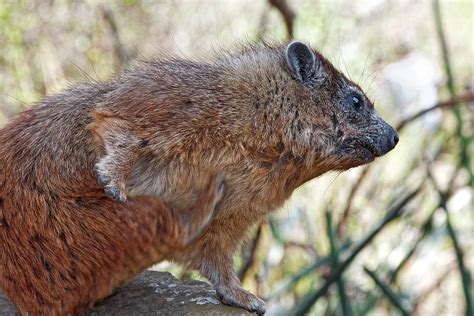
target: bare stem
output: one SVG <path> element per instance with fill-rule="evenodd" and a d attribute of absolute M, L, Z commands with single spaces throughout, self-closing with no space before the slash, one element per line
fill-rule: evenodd
<path fill-rule="evenodd" d="M 363 238 L 356 244 L 347 259 L 344 260 L 341 264 L 336 267 L 326 280 L 325 284 L 318 290 L 309 293 L 296 303 L 294 309 L 288 314 L 295 315 L 304 315 L 308 313 L 311 308 L 321 296 L 325 295 L 330 287 L 341 275 L 345 270 L 353 261 L 356 257 L 373 239 L 376 236 L 380 233 L 385 226 L 393 220 L 401 215 L 407 203 L 417 196 L 421 188 L 421 185 L 408 194 L 392 207 L 382 221 L 378 224 Z"/>
<path fill-rule="evenodd" d="M 288 39 L 289 38 L 290 39 L 294 37 L 294 21 L 296 17 L 296 14 L 288 4 L 286 0 L 269 0 L 269 3 L 278 10 L 281 14 L 284 20 L 286 26 Z"/>

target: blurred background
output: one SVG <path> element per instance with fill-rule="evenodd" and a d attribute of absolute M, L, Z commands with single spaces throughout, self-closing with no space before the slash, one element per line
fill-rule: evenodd
<path fill-rule="evenodd" d="M 309 42 L 345 73 L 365 89 L 384 118 L 399 129 L 400 142 L 393 151 L 368 166 L 356 168 L 347 172 L 327 174 L 302 186 L 283 207 L 249 235 L 249 240 L 235 257 L 235 267 L 245 287 L 268 301 L 268 314 L 359 315 L 440 315 L 473 315 L 471 272 L 474 264 L 473 150 L 474 110 L 474 2 L 467 0 L 426 1 L 412 0 L 333 1 L 327 0 L 155 1 L 151 0 L 87 1 L 54 1 L 0 0 L 0 128 L 16 114 L 48 94 L 53 94 L 77 82 L 109 78 L 136 58 L 156 57 L 164 53 L 188 57 L 211 56 L 223 48 L 227 49 L 263 39 L 281 41 L 296 38 Z M 153 268 L 168 270 L 181 278 L 200 277 L 169 263 L 162 263 Z"/>

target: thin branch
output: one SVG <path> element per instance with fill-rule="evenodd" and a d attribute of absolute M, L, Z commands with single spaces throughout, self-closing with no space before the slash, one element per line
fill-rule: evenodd
<path fill-rule="evenodd" d="M 401 215 L 407 203 L 417 196 L 422 186 L 421 185 L 408 194 L 389 210 L 387 214 L 382 221 L 378 224 L 363 238 L 357 243 L 348 258 L 343 261 L 329 276 L 323 286 L 318 290 L 308 294 L 301 299 L 290 312 L 291 315 L 303 315 L 307 314 L 316 301 L 327 292 L 329 288 L 341 275 L 363 249 L 372 241 L 374 237 L 378 235 L 385 226 L 393 220 Z"/>
<path fill-rule="evenodd" d="M 286 248 L 288 248 L 292 247 L 301 249 L 307 252 L 310 256 L 315 257 L 317 257 L 317 252 L 314 246 L 309 244 L 302 243 L 293 241 L 287 241 L 289 242 L 285 242 L 283 246 Z"/>
<path fill-rule="evenodd" d="M 302 278 L 308 275 L 318 269 L 324 266 L 328 266 L 331 262 L 330 256 L 325 256 L 315 261 L 295 274 L 288 280 L 281 283 L 274 287 L 275 289 L 268 295 L 267 300 L 272 300 L 278 297 L 292 289 Z M 343 253 L 345 251 L 351 246 L 351 242 L 346 242 L 338 249 L 337 254 Z"/>
<path fill-rule="evenodd" d="M 400 132 L 404 128 L 406 124 L 411 122 L 432 111 L 439 108 L 451 108 L 459 103 L 474 102 L 474 92 L 468 92 L 463 94 L 453 97 L 446 101 L 442 102 L 436 104 L 431 107 L 421 110 L 413 115 L 403 120 L 397 125 L 396 129 Z"/>
<path fill-rule="evenodd" d="M 361 184 L 366 177 L 370 169 L 371 164 L 364 167 L 364 168 L 352 187 L 348 197 L 346 200 L 346 204 L 343 210 L 341 218 L 337 227 L 337 236 L 341 239 L 344 234 L 351 209 L 353 200 L 361 185 Z"/>
<path fill-rule="evenodd" d="M 337 267 L 339 264 L 339 259 L 336 239 L 332 225 L 332 217 L 330 212 L 326 211 L 325 216 L 326 214 L 326 220 L 327 232 L 330 243 L 331 257 L 332 264 L 333 268 Z M 342 310 L 344 316 L 350 316 L 353 314 L 351 306 L 346 292 L 345 287 L 344 281 L 342 275 L 336 280 L 340 299 Z"/>
<path fill-rule="evenodd" d="M 258 244 L 262 234 L 261 235 L 262 229 L 262 225 L 259 225 L 258 230 L 257 230 L 254 238 L 252 241 L 250 249 L 247 253 L 247 254 L 244 258 L 244 262 L 242 267 L 238 273 L 239 278 L 242 282 L 246 277 L 248 272 L 252 266 L 255 261 L 255 257 Z"/>
<path fill-rule="evenodd" d="M 451 192 L 451 184 L 446 191 L 442 191 L 436 182 L 433 176 L 429 172 L 429 177 L 435 188 L 438 193 L 440 199 L 439 203 L 439 207 L 443 209 L 446 215 L 446 226 L 450 237 L 452 241 L 460 274 L 461 278 L 462 286 L 466 304 L 466 315 L 473 315 L 473 301 L 471 289 L 472 282 L 471 275 L 469 271 L 464 263 L 464 253 L 459 242 L 456 231 L 451 223 L 450 214 L 448 210 L 447 203 L 449 196 Z M 456 177 L 458 168 L 454 173 L 449 182 L 453 182 Z"/>
<path fill-rule="evenodd" d="M 441 14 L 441 10 L 439 0 L 433 0 L 433 10 L 436 28 L 441 49 L 445 71 L 447 78 L 447 86 L 451 96 L 453 98 L 456 94 L 453 75 L 450 60 L 450 56 L 444 30 Z M 466 169 L 469 174 L 471 186 L 474 186 L 474 176 L 471 163 L 470 162 L 470 156 L 467 149 L 470 142 L 469 138 L 463 133 L 463 123 L 461 109 L 458 105 L 452 108 L 456 118 L 456 133 L 459 139 L 460 149 L 459 162 L 458 160 L 459 165 Z M 471 314 L 472 312 L 472 305 L 471 307 Z"/>
<path fill-rule="evenodd" d="M 433 0 L 433 9 L 435 21 L 436 29 L 441 49 L 444 66 L 447 77 L 447 87 L 453 97 L 455 94 L 454 81 L 451 69 L 449 54 L 445 35 L 442 23 L 441 12 L 440 6 L 438 0 Z"/>
<path fill-rule="evenodd" d="M 291 39 L 294 37 L 294 21 L 296 17 L 296 14 L 288 4 L 286 0 L 269 0 L 269 3 L 279 11 L 283 18 L 286 26 L 287 34 L 288 38 Z"/>
<path fill-rule="evenodd" d="M 392 303 L 395 307 L 397 307 L 401 314 L 405 316 L 410 315 L 409 308 L 405 305 L 396 293 L 390 288 L 388 284 L 387 284 L 378 277 L 375 272 L 370 270 L 366 267 L 364 267 L 364 271 L 368 274 L 385 295 Z"/>
<path fill-rule="evenodd" d="M 420 244 L 427 235 L 432 232 L 433 228 L 433 219 L 435 214 L 438 207 L 435 207 L 425 221 L 422 226 L 422 233 L 415 242 L 400 262 L 396 268 L 391 271 L 389 278 L 389 284 L 395 283 L 399 273 L 407 263 L 414 254 Z"/>
<path fill-rule="evenodd" d="M 465 296 L 466 302 L 466 315 L 473 315 L 473 299 L 471 289 L 472 283 L 470 273 L 466 267 L 464 263 L 464 253 L 462 249 L 458 239 L 457 234 L 451 222 L 450 215 L 446 207 L 443 208 L 446 214 L 446 224 L 448 231 L 453 244 L 460 273 L 462 282 L 463 290 Z"/>

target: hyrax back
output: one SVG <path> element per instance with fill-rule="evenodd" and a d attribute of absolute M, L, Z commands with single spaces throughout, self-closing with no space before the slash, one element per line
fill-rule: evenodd
<path fill-rule="evenodd" d="M 299 185 L 329 170 L 344 170 L 369 162 L 391 150 L 399 139 L 396 132 L 376 114 L 372 104 L 358 86 L 333 67 L 322 55 L 299 41 L 284 45 L 261 45 L 249 46 L 234 54 L 224 54 L 211 60 L 193 61 L 178 59 L 163 59 L 140 63 L 108 83 L 84 86 L 46 100 L 42 106 L 32 109 L 10 125 L 11 135 L 1 141 L 9 145 L 0 155 L 10 163 L 18 152 L 31 154 L 21 156 L 22 168 L 11 166 L 3 177 L 12 176 L 15 170 L 23 170 L 17 177 L 30 171 L 36 174 L 18 181 L 33 191 L 37 186 L 64 199 L 70 196 L 74 199 L 103 194 L 112 198 L 100 200 L 107 206 L 102 211 L 112 208 L 121 209 L 129 216 L 142 217 L 160 197 L 172 209 L 186 217 L 199 198 L 191 179 L 199 179 L 202 174 L 222 174 L 225 178 L 226 192 L 219 206 L 220 211 L 203 235 L 186 247 L 169 249 L 160 253 L 167 259 L 175 260 L 198 270 L 212 282 L 223 302 L 261 313 L 265 311 L 264 302 L 243 289 L 232 268 L 232 255 L 251 226 L 261 221 L 267 213 L 279 207 Z M 81 217 L 74 216 L 77 210 L 65 208 L 59 217 L 71 218 L 82 226 Z M 35 132 L 25 132 L 20 140 L 11 139 L 23 129 L 12 128 L 22 124 Z M 142 250 L 153 251 L 154 245 L 147 244 Z M 136 261 L 145 265 L 151 263 L 139 257 Z M 91 212 L 91 222 L 97 216 L 100 212 Z M 44 143 L 44 147 L 33 145 L 35 140 Z M 99 188 L 97 175 L 104 188 Z M 22 150 L 13 149 L 19 143 Z M 22 250 L 13 248 L 20 256 Z M 67 135 L 64 141 L 59 132 Z M 20 213 L 12 207 L 13 214 Z M 36 172 L 44 169 L 51 172 Z M 44 227 L 37 223 L 33 227 Z"/>

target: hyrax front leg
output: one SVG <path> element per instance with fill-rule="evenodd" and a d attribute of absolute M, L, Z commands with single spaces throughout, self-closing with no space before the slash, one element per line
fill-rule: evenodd
<path fill-rule="evenodd" d="M 105 155 L 100 157 L 95 167 L 99 182 L 104 188 L 106 195 L 115 200 L 123 203 L 127 201 L 126 190 L 126 182 L 131 172 L 134 163 L 144 142 L 130 131 L 128 124 L 125 120 L 119 117 L 100 112 L 94 113 L 95 121 L 90 127 L 99 143 L 105 148 Z"/>

